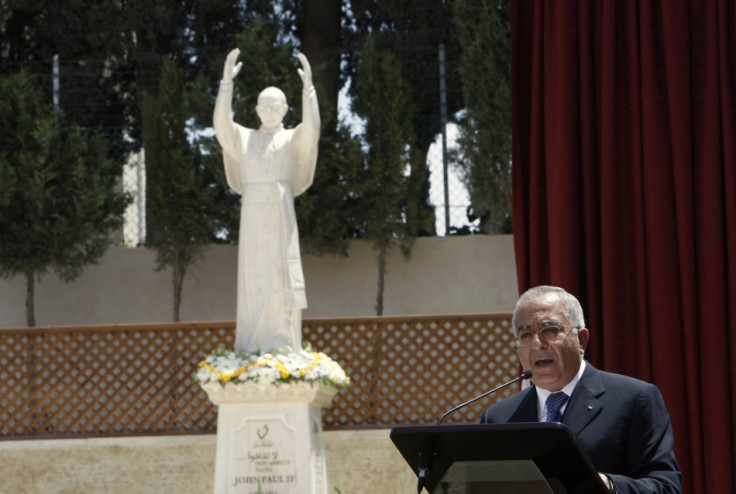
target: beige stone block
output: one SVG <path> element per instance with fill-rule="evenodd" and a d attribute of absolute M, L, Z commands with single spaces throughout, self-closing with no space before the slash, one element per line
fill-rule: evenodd
<path fill-rule="evenodd" d="M 416 492 L 417 477 L 391 442 L 388 429 L 377 429 L 373 430 L 339 431 L 325 431 L 325 453 L 327 465 L 327 474 L 333 493 L 337 494 L 337 488 L 341 494 L 405 494 Z"/>
<path fill-rule="evenodd" d="M 0 494 L 192 494 L 213 493 L 215 475 L 216 435 L 186 435 L 149 437 L 0 441 Z M 328 492 L 346 494 L 404 494 L 416 491 L 416 477 L 391 442 L 388 429 L 348 431 L 324 431 L 325 460 L 328 480 Z"/>
<path fill-rule="evenodd" d="M 0 442 L 0 461 L 3 471 L 0 493 L 57 494 L 106 494 L 163 493 L 198 494 L 212 492 L 215 457 L 215 444 L 214 435 L 197 436 L 52 440 L 29 440 Z"/>

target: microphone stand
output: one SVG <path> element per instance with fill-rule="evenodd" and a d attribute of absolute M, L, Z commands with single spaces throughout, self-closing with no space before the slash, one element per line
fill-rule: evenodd
<path fill-rule="evenodd" d="M 439 427 L 444 419 L 449 415 L 460 409 L 465 407 L 485 397 L 517 382 L 531 378 L 533 373 L 529 370 L 524 370 L 518 377 L 484 393 L 443 413 L 438 420 L 436 426 Z M 433 448 L 426 448 L 420 455 L 420 461 L 418 471 L 418 477 L 417 494 L 420 494 L 426 482 L 433 464 L 435 454 Z"/>
<path fill-rule="evenodd" d="M 473 403 L 478 400 L 483 398 L 506 387 L 515 383 L 532 377 L 532 372 L 529 370 L 524 370 L 519 377 L 512 380 L 486 392 L 474 398 L 451 409 L 444 413 L 438 420 L 436 425 L 439 426 L 442 422 L 447 416 L 464 407 Z"/>

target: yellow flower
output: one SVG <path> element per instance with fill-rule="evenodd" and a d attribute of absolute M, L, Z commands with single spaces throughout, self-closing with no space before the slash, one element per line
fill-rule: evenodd
<path fill-rule="evenodd" d="M 299 375 L 300 377 L 304 377 L 305 376 L 307 371 L 303 369 L 300 369 L 299 371 Z"/>

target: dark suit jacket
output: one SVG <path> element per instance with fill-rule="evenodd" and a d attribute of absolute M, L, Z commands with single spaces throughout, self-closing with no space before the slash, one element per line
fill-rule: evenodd
<path fill-rule="evenodd" d="M 669 416 L 660 392 L 654 385 L 632 378 L 595 369 L 589 362 L 586 367 L 571 396 L 561 422 L 569 428 L 598 471 L 608 474 L 620 494 L 647 493 L 681 493 L 681 476 L 673 451 L 673 434 Z M 533 385 L 525 390 L 492 406 L 482 416 L 481 423 L 538 422 L 537 395 Z"/>

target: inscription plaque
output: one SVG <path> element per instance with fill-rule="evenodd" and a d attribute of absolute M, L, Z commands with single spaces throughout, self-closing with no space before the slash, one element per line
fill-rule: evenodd
<path fill-rule="evenodd" d="M 294 494 L 298 492 L 295 430 L 279 418 L 249 418 L 244 421 L 242 427 L 231 432 L 231 443 L 232 452 L 229 471 L 229 492 L 240 494 Z"/>

